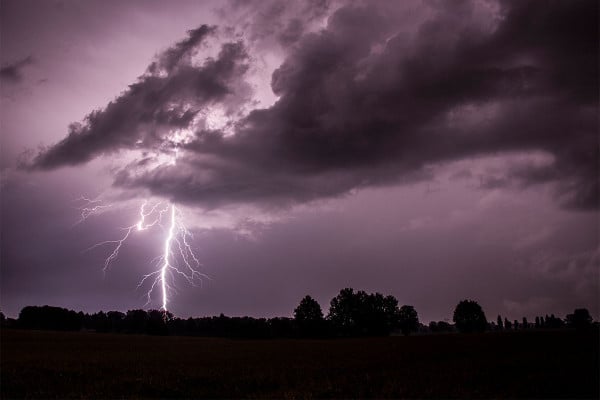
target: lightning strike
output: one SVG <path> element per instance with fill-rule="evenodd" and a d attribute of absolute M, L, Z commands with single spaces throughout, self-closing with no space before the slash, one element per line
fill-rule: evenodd
<path fill-rule="evenodd" d="M 169 258 L 171 251 L 171 242 L 173 238 L 173 233 L 175 226 L 175 207 L 171 205 L 171 222 L 167 237 L 165 243 L 165 248 L 163 258 L 164 263 L 161 269 L 161 277 L 160 279 L 162 287 L 162 295 L 163 303 L 162 307 L 166 312 L 167 308 L 166 280 L 166 272 L 170 266 Z"/>
<path fill-rule="evenodd" d="M 161 309 L 166 312 L 168 308 L 169 293 L 175 290 L 175 279 L 178 275 L 190 284 L 195 286 L 208 276 L 198 271 L 201 264 L 190 244 L 191 233 L 184 224 L 181 212 L 175 205 L 158 202 L 148 208 L 148 200 L 140 204 L 138 221 L 131 225 L 121 229 L 125 232 L 121 238 L 114 240 L 109 240 L 97 243 L 84 251 L 88 251 L 103 246 L 113 245 L 112 251 L 105 260 L 103 270 L 104 274 L 117 259 L 120 251 L 133 232 L 139 232 L 147 230 L 157 225 L 166 232 L 162 255 L 158 256 L 151 264 L 160 265 L 158 269 L 142 276 L 137 288 L 143 287 L 147 281 L 151 283 L 146 293 L 146 305 L 151 304 L 154 291 L 160 287 L 162 303 Z M 161 224 L 167 212 L 169 220 L 167 229 Z"/>
<path fill-rule="evenodd" d="M 84 251 L 88 251 L 103 246 L 112 246 L 112 251 L 104 262 L 103 272 L 106 273 L 110 267 L 117 259 L 120 251 L 132 233 L 145 231 L 158 225 L 166 234 L 162 254 L 154 259 L 150 265 L 161 266 L 153 272 L 143 275 L 137 287 L 139 289 L 148 283 L 149 287 L 146 293 L 147 300 L 145 305 L 150 304 L 155 290 L 160 287 L 162 303 L 161 309 L 166 313 L 168 307 L 169 293 L 176 290 L 176 276 L 184 279 L 190 284 L 195 286 L 208 276 L 198 271 L 201 264 L 190 243 L 192 235 L 183 222 L 182 212 L 175 205 L 160 201 L 150 207 L 148 201 L 144 200 L 140 206 L 138 221 L 131 225 L 121 229 L 125 232 L 121 238 L 114 240 L 109 240 L 97 243 Z M 179 146 L 187 141 L 193 135 L 190 130 L 175 131 L 169 140 L 172 146 L 172 151 L 167 153 L 166 160 L 158 160 L 167 165 L 174 166 L 179 156 Z M 86 202 L 86 207 L 80 208 L 82 216 L 81 223 L 91 215 L 99 213 L 111 205 L 102 205 L 100 200 L 92 200 L 82 196 L 79 200 Z M 169 215 L 169 225 L 166 229 L 162 224 L 163 218 L 167 211 Z"/>

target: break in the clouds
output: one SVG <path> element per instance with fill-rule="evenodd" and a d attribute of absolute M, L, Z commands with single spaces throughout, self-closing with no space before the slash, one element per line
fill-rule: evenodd
<path fill-rule="evenodd" d="M 18 83 L 22 81 L 24 77 L 24 73 L 23 70 L 34 63 L 34 60 L 32 56 L 28 56 L 24 58 L 8 64 L 0 68 L 0 80 L 10 83 Z"/>
<path fill-rule="evenodd" d="M 214 206 L 230 203 L 285 204 L 344 194 L 354 188 L 428 178 L 428 168 L 437 163 L 488 154 L 542 151 L 548 162 L 531 162 L 512 167 L 486 184 L 526 186 L 542 182 L 555 182 L 555 195 L 561 205 L 586 210 L 598 206 L 597 143 L 598 69 L 597 1 L 547 2 L 518 1 L 494 3 L 465 1 L 458 3 L 434 3 L 407 28 L 398 21 L 406 17 L 395 3 L 347 4 L 332 12 L 323 28 L 305 32 L 302 20 L 272 29 L 289 46 L 279 67 L 272 73 L 271 88 L 278 100 L 268 108 L 253 108 L 252 89 L 247 74 L 257 57 L 251 51 L 261 49 L 241 35 L 231 41 L 224 28 L 201 26 L 183 40 L 159 54 L 142 76 L 107 106 L 90 113 L 83 122 L 72 124 L 65 139 L 37 154 L 31 166 L 46 169 L 86 162 L 100 156 L 128 150 L 140 150 L 141 156 L 116 173 L 114 184 L 125 189 L 142 189 L 183 202 Z M 177 151 L 177 163 L 148 163 L 159 154 Z M 210 125 L 212 110 L 228 123 Z M 201 57 L 209 46 L 219 48 L 215 57 Z M 315 16 L 328 8 L 317 2 Z M 255 31 L 254 39 L 267 33 Z"/>

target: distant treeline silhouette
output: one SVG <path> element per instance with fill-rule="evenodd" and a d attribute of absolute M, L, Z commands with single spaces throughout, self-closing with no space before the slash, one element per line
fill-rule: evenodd
<path fill-rule="evenodd" d="M 284 317 L 264 318 L 219 316 L 181 319 L 161 310 L 130 310 L 125 313 L 117 311 L 101 312 L 89 314 L 51 306 L 27 306 L 22 309 L 17 320 L 7 318 L 0 312 L 2 327 L 39 330 L 86 331 L 159 335 L 182 335 L 234 338 L 298 338 L 384 336 L 396 333 L 407 335 L 413 333 L 478 332 L 491 331 L 570 328 L 587 329 L 593 325 L 589 311 L 585 308 L 577 309 L 563 320 L 552 315 L 538 316 L 532 324 L 525 319 L 511 321 L 498 315 L 496 322 L 488 322 L 480 304 L 471 300 L 463 300 L 458 303 L 453 314 L 453 324 L 445 321 L 433 321 L 427 326 L 420 323 L 416 309 L 409 305 L 399 306 L 396 297 L 344 288 L 331 300 L 329 312 L 325 317 L 318 302 L 309 296 L 304 297 L 295 309 L 293 318 Z"/>

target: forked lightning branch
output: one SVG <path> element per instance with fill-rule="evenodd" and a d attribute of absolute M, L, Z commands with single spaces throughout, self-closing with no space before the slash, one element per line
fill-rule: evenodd
<path fill-rule="evenodd" d="M 158 291 L 160 291 L 161 309 L 167 312 L 170 295 L 175 292 L 175 283 L 178 277 L 183 279 L 193 286 L 200 283 L 202 279 L 208 277 L 197 270 L 202 265 L 191 247 L 192 233 L 184 226 L 182 212 L 173 204 L 162 202 L 157 202 L 151 205 L 147 200 L 140 205 L 138 220 L 130 226 L 123 228 L 124 234 L 119 239 L 100 242 L 90 247 L 86 251 L 101 247 L 113 248 L 111 252 L 104 261 L 103 270 L 105 274 L 118 258 L 119 252 L 126 243 L 130 236 L 151 229 L 161 228 L 165 233 L 165 237 L 162 253 L 151 262 L 154 270 L 142 276 L 137 288 L 148 287 L 146 305 L 150 304 Z M 87 204 L 80 208 L 81 214 L 81 222 L 91 216 L 105 211 L 111 205 L 99 205 L 100 201 L 81 197 L 78 201 L 83 201 Z"/>

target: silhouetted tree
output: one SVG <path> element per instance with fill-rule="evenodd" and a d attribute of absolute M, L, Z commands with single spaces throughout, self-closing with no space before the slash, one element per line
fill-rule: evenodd
<path fill-rule="evenodd" d="M 358 291 L 360 301 L 359 302 L 356 317 L 358 332 L 361 335 L 386 335 L 390 333 L 392 328 L 391 324 L 397 324 L 398 302 L 394 299 L 393 311 L 391 315 L 387 314 L 388 306 L 386 298 L 381 293 L 369 294 L 363 291 Z"/>
<path fill-rule="evenodd" d="M 592 318 L 589 312 L 586 308 L 582 308 L 578 309 L 575 309 L 573 313 L 566 316 L 567 326 L 580 330 L 587 329 L 591 327 L 592 323 Z"/>
<path fill-rule="evenodd" d="M 352 333 L 352 331 L 356 330 L 356 317 L 359 301 L 360 303 L 359 295 L 354 293 L 353 288 L 346 288 L 341 290 L 339 294 L 331 300 L 328 318 L 334 325 L 336 329 L 344 333 Z"/>
<path fill-rule="evenodd" d="M 167 325 L 168 334 L 176 335 L 179 336 L 188 334 L 186 331 L 186 320 L 174 317 L 170 319 L 167 319 L 166 323 Z"/>
<path fill-rule="evenodd" d="M 477 302 L 470 300 L 461 300 L 456 307 L 453 316 L 453 320 L 458 330 L 463 333 L 476 332 L 484 332 L 487 326 L 487 321 L 484 313 L 481 307 Z"/>
<path fill-rule="evenodd" d="M 323 315 L 320 304 L 310 296 L 307 295 L 301 300 L 299 305 L 295 308 L 294 313 L 294 317 L 295 321 L 301 323 L 319 321 L 323 319 Z"/>
<path fill-rule="evenodd" d="M 400 325 L 400 321 L 401 315 L 400 310 L 398 307 L 398 300 L 394 296 L 388 295 L 383 300 L 383 311 L 385 322 L 385 328 L 388 333 Z M 411 306 L 405 306 L 413 308 L 417 322 L 417 328 L 419 324 L 418 321 L 418 316 L 416 310 Z"/>
<path fill-rule="evenodd" d="M 167 322 L 173 319 L 173 317 L 171 313 L 161 310 L 151 310 L 147 312 L 147 321 L 146 325 L 145 332 L 151 335 L 161 335 L 163 336 L 168 334 Z"/>
<path fill-rule="evenodd" d="M 148 313 L 143 310 L 140 309 L 136 310 L 129 310 L 126 315 L 124 321 L 125 330 L 131 333 L 145 333 L 148 320 Z"/>
<path fill-rule="evenodd" d="M 98 332 L 107 332 L 111 330 L 110 327 L 108 318 L 106 314 L 102 311 L 92 314 L 90 317 L 91 326 L 88 328 L 94 330 Z"/>
<path fill-rule="evenodd" d="M 354 292 L 353 288 L 346 288 L 341 290 L 339 294 L 331 300 L 329 313 L 327 318 L 332 324 L 338 334 L 345 335 L 384 335 L 389 334 L 392 329 L 397 326 L 399 311 L 397 305 L 397 300 L 392 296 L 384 296 L 378 293 L 372 294 L 368 294 L 363 291 Z"/>
<path fill-rule="evenodd" d="M 558 329 L 563 327 L 564 325 L 564 321 L 559 318 L 558 318 L 554 316 L 556 315 L 552 314 L 550 316 L 546 316 L 546 319 L 545 324 L 546 328 L 554 329 Z"/>
<path fill-rule="evenodd" d="M 522 320 L 522 329 L 528 329 L 529 325 L 528 321 L 526 317 L 523 317 Z"/>
<path fill-rule="evenodd" d="M 506 317 L 504 321 L 504 326 L 506 330 L 511 330 L 512 328 L 512 324 Z"/>
<path fill-rule="evenodd" d="M 535 328 L 540 328 L 540 319 L 537 315 L 535 318 Z"/>
<path fill-rule="evenodd" d="M 555 318 L 553 313 L 551 316 L 552 321 L 551 326 L 555 328 L 562 328 L 566 326 L 566 321 L 560 318 L 556 317 Z"/>
<path fill-rule="evenodd" d="M 407 305 L 403 305 L 399 310 L 399 326 L 401 331 L 404 335 L 408 335 L 413 332 L 416 332 L 419 326 L 418 314 L 417 313 L 413 306 Z"/>
<path fill-rule="evenodd" d="M 322 310 L 318 302 L 308 295 L 301 300 L 299 305 L 294 309 L 294 319 L 298 327 L 301 336 L 314 336 L 322 334 L 324 326 L 323 322 L 324 320 Z M 277 321 L 275 326 L 280 326 Z"/>
<path fill-rule="evenodd" d="M 444 321 L 434 321 L 430 322 L 429 327 L 430 331 L 434 333 L 443 332 L 451 332 L 454 330 L 452 325 Z"/>
<path fill-rule="evenodd" d="M 504 326 L 503 325 L 503 321 L 501 316 L 499 314 L 497 317 L 497 326 L 499 330 L 503 330 Z"/>
<path fill-rule="evenodd" d="M 442 332 L 451 332 L 455 331 L 455 326 L 445 321 L 438 321 L 438 330 Z"/>
<path fill-rule="evenodd" d="M 519 329 L 519 325 L 518 320 L 515 319 L 513 323 L 513 329 L 515 330 Z"/>
<path fill-rule="evenodd" d="M 196 321 L 196 319 L 190 317 L 186 320 L 185 325 L 185 330 L 186 334 L 190 335 L 194 335 L 198 334 L 198 329 Z"/>
<path fill-rule="evenodd" d="M 276 317 L 268 320 L 269 325 L 271 330 L 271 336 L 274 337 L 287 337 L 285 338 L 293 337 L 295 333 L 294 330 L 294 320 L 290 318 L 282 317 Z M 322 318 L 320 322 L 323 327 L 323 333 L 325 333 L 324 330 L 325 322 Z"/>
<path fill-rule="evenodd" d="M 106 315 L 108 322 L 109 330 L 113 332 L 122 332 L 125 328 L 125 320 L 126 314 L 118 311 L 109 311 Z"/>
<path fill-rule="evenodd" d="M 81 330 L 83 322 L 79 314 L 74 311 L 58 307 L 46 306 L 28 306 L 23 308 L 19 314 L 18 323 L 20 327 L 27 329 L 56 330 Z"/>
<path fill-rule="evenodd" d="M 430 324 L 429 322 L 428 327 L 429 331 L 433 333 L 438 332 L 438 326 L 436 321 L 430 321 Z"/>

